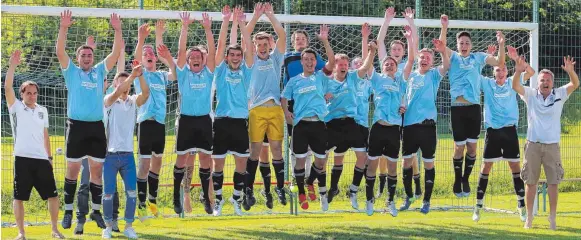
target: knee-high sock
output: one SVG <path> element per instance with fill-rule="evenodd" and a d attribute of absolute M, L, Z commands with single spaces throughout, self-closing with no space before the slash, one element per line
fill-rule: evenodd
<path fill-rule="evenodd" d="M 430 201 L 433 190 L 435 179 L 435 167 L 431 169 L 425 169 L 425 183 L 424 181 L 425 188 L 424 202 L 428 202 Z"/>
<path fill-rule="evenodd" d="M 178 167 L 174 165 L 173 174 L 173 187 L 174 201 L 177 200 L 179 200 L 180 196 L 180 192 L 181 184 L 185 174 L 185 168 L 178 168 Z M 189 193 L 185 193 L 183 194 L 187 194 Z"/>
<path fill-rule="evenodd" d="M 92 201 L 92 206 L 93 212 L 98 213 L 100 213 L 101 206 L 102 200 L 103 186 L 101 185 L 95 184 L 91 182 L 89 187 L 90 189 Z"/>
<path fill-rule="evenodd" d="M 410 168 L 404 168 L 403 171 L 403 177 L 402 175 L 403 180 L 404 188 L 406 195 L 408 198 L 412 198 L 413 197 L 412 184 L 413 171 L 412 167 L 408 167 Z"/>
<path fill-rule="evenodd" d="M 375 175 L 373 176 L 368 176 L 366 173 L 366 200 L 369 201 L 373 199 L 374 197 L 374 193 L 373 188 L 374 190 L 374 185 L 376 177 Z"/>
<path fill-rule="evenodd" d="M 64 188 L 65 194 L 64 198 L 65 206 L 65 212 L 69 214 L 72 214 L 73 208 L 73 204 L 76 190 L 77 186 L 77 180 L 73 180 L 65 178 Z"/>
<path fill-rule="evenodd" d="M 264 185 L 264 189 L 265 193 L 270 193 L 271 179 L 271 172 L 270 165 L 268 162 L 264 163 L 261 162 L 259 165 L 260 165 L 260 170 L 263 180 Z"/>
<path fill-rule="evenodd" d="M 342 164 L 340 165 L 334 165 L 332 169 L 331 180 L 331 189 L 338 189 L 338 184 L 343 170 L 343 166 Z"/>
<path fill-rule="evenodd" d="M 146 203 L 147 197 L 147 186 L 148 184 L 147 179 L 143 179 L 137 178 L 137 182 L 138 198 L 139 202 L 138 207 L 140 208 L 144 208 Z"/>
<path fill-rule="evenodd" d="M 252 190 L 255 181 L 257 168 L 258 168 L 259 162 L 258 160 L 249 158 L 247 162 L 246 167 L 245 182 L 244 182 L 246 187 Z"/>
<path fill-rule="evenodd" d="M 213 186 L 216 200 L 222 201 L 223 198 L 222 193 L 223 180 L 224 180 L 223 172 L 221 171 L 219 172 L 213 172 L 212 176 Z"/>
<path fill-rule="evenodd" d="M 149 170 L 148 180 L 149 190 L 149 194 L 148 199 L 150 203 L 156 204 L 156 199 L 158 194 L 159 180 L 159 175 L 150 171 Z"/>
<path fill-rule="evenodd" d="M 357 193 L 359 187 L 366 170 L 362 169 L 359 168 L 355 166 L 354 169 L 354 173 L 352 183 L 350 187 L 351 194 L 352 193 Z"/>
<path fill-rule="evenodd" d="M 284 174 L 284 162 L 282 159 L 278 160 L 273 159 L 272 162 L 273 167 L 274 169 L 277 182 L 277 187 L 279 188 L 283 188 L 284 186 L 285 177 Z"/>
<path fill-rule="evenodd" d="M 515 172 L 517 173 L 513 173 L 513 180 L 515 192 L 517 196 L 518 203 L 518 207 L 521 208 L 521 207 L 525 207 L 525 199 L 524 201 L 525 194 L 525 190 L 524 183 L 520 176 L 520 172 Z"/>
<path fill-rule="evenodd" d="M 397 175 L 391 176 L 388 175 L 387 178 L 388 197 L 388 201 L 391 202 L 395 201 L 394 200 L 396 190 L 397 182 Z"/>
<path fill-rule="evenodd" d="M 295 167 L 294 172 L 294 174 L 296 178 L 297 185 L 299 194 L 305 194 L 305 187 L 304 189 L 305 183 L 305 169 L 296 169 Z"/>
<path fill-rule="evenodd" d="M 483 207 L 483 201 L 486 190 L 487 189 L 488 181 L 489 174 L 487 174 L 481 173 L 480 176 L 478 184 L 477 195 L 477 206 L 479 207 Z"/>
<path fill-rule="evenodd" d="M 199 168 L 199 177 L 201 182 L 203 194 L 205 200 L 209 200 L 209 184 L 211 176 L 211 173 L 209 168 L 205 169 L 203 168 Z"/>
<path fill-rule="evenodd" d="M 384 190 L 386 185 L 387 179 L 387 174 L 380 174 L 379 177 L 379 183 L 380 181 L 379 190 L 378 188 L 379 192 L 379 193 L 383 193 Z"/>
<path fill-rule="evenodd" d="M 459 158 L 461 159 L 453 159 L 453 163 L 455 179 L 453 187 L 453 192 L 456 193 L 460 193 L 462 192 L 462 188 L 461 184 L 462 180 L 462 170 L 463 158 Z"/>
<path fill-rule="evenodd" d="M 242 192 L 245 188 L 244 184 L 245 180 L 245 174 L 236 172 L 235 171 L 233 176 L 234 186 L 233 199 L 238 201 L 241 198 Z"/>

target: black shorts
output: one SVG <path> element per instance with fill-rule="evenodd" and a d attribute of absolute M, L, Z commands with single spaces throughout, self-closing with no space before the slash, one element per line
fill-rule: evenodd
<path fill-rule="evenodd" d="M 437 143 L 437 135 L 436 130 L 435 121 L 431 120 L 428 120 L 423 123 L 406 126 L 403 129 L 403 157 L 408 158 L 412 157 L 417 151 L 421 149 L 422 157 L 425 162 L 433 162 L 435 156 L 435 152 Z"/>
<path fill-rule="evenodd" d="M 13 193 L 16 200 L 28 201 L 33 187 L 35 188 L 43 200 L 58 196 L 52 166 L 48 160 L 28 158 L 16 156 L 14 164 L 14 188 Z"/>
<path fill-rule="evenodd" d="M 207 154 L 212 154 L 212 140 L 213 136 L 212 127 L 212 120 L 209 115 L 199 116 L 190 116 L 181 114 L 178 119 L 176 146 L 176 153 L 179 155 L 183 155 L 192 152 L 200 151 Z"/>
<path fill-rule="evenodd" d="M 107 142 L 104 125 L 103 121 L 90 122 L 68 119 L 67 122 L 66 147 L 66 160 L 72 162 L 79 162 L 86 157 L 90 157 L 95 161 L 103 163 L 107 152 Z"/>
<path fill-rule="evenodd" d="M 362 125 L 357 124 L 360 133 L 362 138 L 361 141 L 364 142 L 366 151 L 368 151 L 369 143 L 369 128 L 366 127 Z"/>
<path fill-rule="evenodd" d="M 382 125 L 376 122 L 372 127 L 369 137 L 369 148 L 368 153 L 370 160 L 374 160 L 381 156 L 386 156 L 389 160 L 396 163 L 399 157 L 400 147 L 400 126 L 397 125 L 389 126 Z"/>
<path fill-rule="evenodd" d="M 324 122 L 320 121 L 300 121 L 297 125 L 293 127 L 294 133 L 292 137 L 292 148 L 294 155 L 298 158 L 302 158 L 306 157 L 309 149 L 310 148 L 317 158 L 323 158 L 326 156 L 327 136 L 327 130 Z"/>
<path fill-rule="evenodd" d="M 137 134 L 138 142 L 138 151 L 141 158 L 151 158 L 152 154 L 159 156 L 163 154 L 165 147 L 165 124 L 162 124 L 154 120 L 146 120 L 138 124 L 138 130 Z"/>
<path fill-rule="evenodd" d="M 520 162 L 520 151 L 517 130 L 515 126 L 510 126 L 498 129 L 488 128 L 486 132 L 485 141 L 484 151 L 483 155 L 484 161 L 488 162 L 492 162 L 498 160 L 505 159 L 509 161 Z"/>
<path fill-rule="evenodd" d="M 481 130 L 481 107 L 479 104 L 464 106 L 451 106 L 451 124 L 454 142 L 458 145 L 463 145 L 467 142 L 476 143 L 479 137 Z"/>
<path fill-rule="evenodd" d="M 248 128 L 248 119 L 242 119 L 223 117 L 225 118 L 216 118 L 214 122 L 213 129 L 214 133 L 213 154 L 213 158 L 225 158 L 228 153 L 230 153 L 238 157 L 249 157 L 249 144 L 250 144 Z"/>
<path fill-rule="evenodd" d="M 365 151 L 365 141 L 364 141 L 358 126 L 353 118 L 341 118 L 339 119 L 332 119 L 326 124 L 328 137 L 327 148 L 328 151 L 334 148 L 336 149 L 334 151 L 336 156 L 342 155 L 346 152 L 351 148 L 355 151 Z"/>

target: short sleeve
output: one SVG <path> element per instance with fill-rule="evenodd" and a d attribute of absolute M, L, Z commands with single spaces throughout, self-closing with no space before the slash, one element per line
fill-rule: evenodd
<path fill-rule="evenodd" d="M 44 120 L 44 126 L 45 128 L 49 128 L 49 117 L 47 108 L 43 107 L 44 117 L 45 115 Z"/>
<path fill-rule="evenodd" d="M 293 90 L 294 81 L 291 79 L 286 85 L 283 90 L 282 95 L 282 97 L 288 99 L 288 100 L 292 100 L 293 98 Z"/>
<path fill-rule="evenodd" d="M 65 80 L 65 83 L 68 89 L 70 87 L 69 85 L 71 81 L 71 77 L 74 72 L 75 71 L 73 70 L 77 68 L 75 64 L 73 63 L 72 59 L 69 58 L 69 60 L 68 67 L 64 69 L 61 68 L 61 71 Z"/>
<path fill-rule="evenodd" d="M 567 92 L 567 85 L 565 85 L 560 87 L 555 90 L 556 96 L 557 98 L 561 98 L 562 102 L 563 101 L 569 100 L 568 99 L 570 95 Z"/>
<path fill-rule="evenodd" d="M 242 63 L 241 68 L 242 71 L 244 76 L 244 80 L 248 82 L 249 82 L 252 76 L 252 72 L 253 66 L 251 67 L 249 67 L 245 64 L 247 63 Z"/>
<path fill-rule="evenodd" d="M 225 68 L 226 70 L 227 65 L 225 61 L 223 60 L 222 62 L 215 67 L 214 73 L 215 77 L 221 77 L 221 76 L 224 72 Z"/>
<path fill-rule="evenodd" d="M 9 113 L 15 113 L 24 109 L 24 105 L 19 99 L 15 97 L 15 100 L 13 104 L 9 108 Z"/>
<path fill-rule="evenodd" d="M 162 78 L 165 84 L 168 85 L 170 84 L 169 77 L 169 72 L 165 71 L 160 71 L 160 72 L 162 76 Z"/>
<path fill-rule="evenodd" d="M 317 81 L 321 83 L 322 87 L 322 89 L 327 89 L 329 81 L 332 77 L 333 75 L 328 76 L 321 70 L 319 70 L 315 72 L 315 76 Z"/>
<path fill-rule="evenodd" d="M 430 78 L 433 80 L 434 86 L 439 87 L 441 80 L 442 82 L 443 77 L 440 73 L 439 69 L 437 66 L 436 68 L 432 68 L 432 70 L 430 70 Z"/>
<path fill-rule="evenodd" d="M 109 71 L 106 67 L 106 63 L 105 60 L 104 60 L 95 65 L 95 69 L 99 76 L 99 74 L 105 78 L 107 75 Z"/>
<path fill-rule="evenodd" d="M 527 103 L 529 102 L 528 100 L 536 95 L 537 91 L 536 89 L 530 87 L 524 86 L 523 85 L 524 91 L 524 96 L 521 96 L 521 99 Z"/>
<path fill-rule="evenodd" d="M 316 57 L 317 61 L 317 65 L 315 67 L 316 72 L 318 70 L 324 69 L 322 68 L 324 67 L 326 63 L 325 62 L 319 53 L 318 55 L 317 53 Z"/>
<path fill-rule="evenodd" d="M 475 53 L 475 55 L 476 61 L 482 65 L 485 65 L 486 63 L 486 59 L 489 55 L 483 52 L 479 52 Z"/>
<path fill-rule="evenodd" d="M 279 50 L 275 48 L 271 54 L 270 56 L 273 60 L 277 66 L 282 66 L 283 64 L 284 53 L 280 53 L 280 51 L 277 51 Z"/>

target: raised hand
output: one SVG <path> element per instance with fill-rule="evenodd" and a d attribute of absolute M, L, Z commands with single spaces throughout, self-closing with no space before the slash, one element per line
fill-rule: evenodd
<path fill-rule="evenodd" d="M 183 12 L 179 14 L 182 24 L 182 25 L 187 26 L 190 24 L 195 22 L 195 19 L 191 18 L 190 17 L 190 13 L 186 12 Z"/>
<path fill-rule="evenodd" d="M 91 35 L 89 35 L 86 40 L 86 45 L 90 47 L 94 50 L 96 49 L 96 44 L 94 40 L 94 37 Z"/>
<path fill-rule="evenodd" d="M 407 21 L 408 19 L 408 21 L 413 19 L 415 14 L 415 10 L 414 10 L 409 7 L 405 9 L 405 12 L 402 12 L 402 14 L 405 18 Z"/>
<path fill-rule="evenodd" d="M 170 61 L 172 60 L 172 57 L 170 52 L 166 45 L 162 44 L 160 44 L 157 48 L 158 55 L 167 60 Z"/>
<path fill-rule="evenodd" d="M 403 34 L 405 38 L 409 41 L 411 40 L 412 36 L 412 30 L 410 26 L 409 25 L 405 25 L 407 26 L 404 26 L 404 29 Z"/>
<path fill-rule="evenodd" d="M 515 71 L 522 72 L 524 72 L 526 69 L 528 65 L 524 56 L 521 56 L 517 58 L 515 67 Z"/>
<path fill-rule="evenodd" d="M 150 33 L 149 23 L 143 23 L 138 29 L 138 40 L 143 41 L 141 42 L 145 41 L 145 40 Z"/>
<path fill-rule="evenodd" d="M 368 38 L 371 33 L 370 27 L 368 23 L 364 23 L 362 26 L 361 31 L 362 35 L 364 38 Z"/>
<path fill-rule="evenodd" d="M 255 4 L 253 14 L 258 17 L 259 16 L 260 16 L 265 13 L 265 5 L 268 3 L 263 3 L 259 2 Z"/>
<path fill-rule="evenodd" d="M 60 25 L 60 27 L 65 28 L 69 28 L 74 22 L 74 20 L 72 20 L 72 13 L 70 10 L 66 10 L 60 14 L 61 18 Z"/>
<path fill-rule="evenodd" d="M 226 5 L 222 8 L 222 17 L 224 21 L 229 21 L 232 15 L 231 8 L 230 10 L 230 6 Z"/>
<path fill-rule="evenodd" d="M 156 23 L 155 28 L 156 34 L 163 34 L 165 31 L 166 30 L 165 25 L 165 21 L 163 20 L 158 20 Z"/>
<path fill-rule="evenodd" d="M 205 28 L 203 29 L 210 29 L 211 27 L 211 19 L 207 13 L 202 13 L 202 20 L 200 20 L 200 24 Z"/>
<path fill-rule="evenodd" d="M 131 76 L 133 76 L 135 78 L 140 77 L 143 73 L 143 66 L 139 64 L 135 65 L 135 64 L 132 63 L 132 69 Z M 138 62 L 134 60 L 134 63 L 137 62 L 138 64 Z"/>
<path fill-rule="evenodd" d="M 515 62 L 518 57 L 517 51 L 516 48 L 513 47 L 509 45 L 508 47 L 507 45 L 507 50 L 508 50 L 507 54 L 511 60 L 512 58 Z"/>
<path fill-rule="evenodd" d="M 137 60 L 135 59 L 131 61 L 131 67 L 134 68 L 139 65 L 141 65 L 141 63 Z"/>
<path fill-rule="evenodd" d="M 392 20 L 395 16 L 395 9 L 392 7 L 388 7 L 390 8 L 387 8 L 384 15 L 384 19 L 389 21 Z"/>
<path fill-rule="evenodd" d="M 448 28 L 449 23 L 449 19 L 447 15 L 444 14 L 440 16 L 442 17 L 440 18 L 441 22 L 443 28 Z"/>
<path fill-rule="evenodd" d="M 115 13 L 113 13 L 110 18 L 110 22 L 113 28 L 114 29 L 120 31 L 121 29 L 121 20 L 119 15 Z"/>
<path fill-rule="evenodd" d="M 236 20 L 240 24 L 242 24 L 246 22 L 246 17 L 244 13 L 242 8 L 240 7 L 236 7 L 234 12 L 234 16 Z"/>
<path fill-rule="evenodd" d="M 12 54 L 10 58 L 9 63 L 12 66 L 16 66 L 20 64 L 21 60 L 21 51 L 19 50 L 15 50 Z"/>
<path fill-rule="evenodd" d="M 324 41 L 328 41 L 328 39 L 329 27 L 325 24 L 324 24 L 320 26 L 320 31 L 318 35 L 317 36 L 319 40 Z"/>
<path fill-rule="evenodd" d="M 265 14 L 268 16 L 270 16 L 274 15 L 274 12 L 273 7 L 271 3 L 266 3 L 263 5 L 264 9 L 263 9 Z"/>
<path fill-rule="evenodd" d="M 376 50 L 378 49 L 378 45 L 377 45 L 376 41 L 371 41 L 368 43 L 368 47 L 369 51 Z"/>
<path fill-rule="evenodd" d="M 496 45 L 488 45 L 486 53 L 489 55 L 494 55 L 496 51 L 497 50 Z"/>
<path fill-rule="evenodd" d="M 497 41 L 499 45 L 504 44 L 505 42 L 505 37 L 503 33 L 501 32 L 503 31 L 497 31 L 496 34 Z"/>
<path fill-rule="evenodd" d="M 563 70 L 569 73 L 570 72 L 574 72 L 574 67 L 576 63 L 572 57 L 568 56 L 566 57 L 564 57 L 564 65 L 561 66 Z"/>
<path fill-rule="evenodd" d="M 442 53 L 446 51 L 446 47 L 443 43 L 443 42 L 438 39 L 433 39 L 432 42 L 434 46 L 434 50 L 437 52 Z"/>

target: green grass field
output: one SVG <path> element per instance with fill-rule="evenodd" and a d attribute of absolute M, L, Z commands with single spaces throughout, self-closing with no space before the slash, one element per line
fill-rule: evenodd
<path fill-rule="evenodd" d="M 504 239 L 581 239 L 581 229 L 579 225 L 581 214 L 578 201 L 581 197 L 581 193 L 562 193 L 559 198 L 558 231 L 548 230 L 547 214 L 542 213 L 535 218 L 534 229 L 522 229 L 523 224 L 515 214 L 488 212 L 483 212 L 481 221 L 475 224 L 471 219 L 472 211 L 432 211 L 427 216 L 416 211 L 400 212 L 399 216 L 395 218 L 388 214 L 376 213 L 370 217 L 363 213 L 346 212 L 338 213 L 300 213 L 297 217 L 286 214 L 274 214 L 214 217 L 195 217 L 187 216 L 183 219 L 172 217 L 161 219 L 150 219 L 148 226 L 138 222 L 133 225 L 141 239 L 302 239 Z M 78 239 L 100 239 L 101 230 L 90 221 L 85 228 L 84 237 L 74 237 L 71 230 L 61 230 L 67 238 Z M 26 228 L 28 239 L 46 239 L 50 232 L 50 226 L 32 226 Z M 2 230 L 1 239 L 14 238 L 17 234 L 17 228 L 5 226 Z M 514 196 L 498 196 L 498 202 L 503 202 L 505 209 L 512 209 L 510 201 Z M 346 207 L 347 202 L 333 203 L 330 210 Z M 124 238 L 123 234 L 115 234 L 114 238 Z M 381 205 L 376 202 L 376 209 Z"/>

